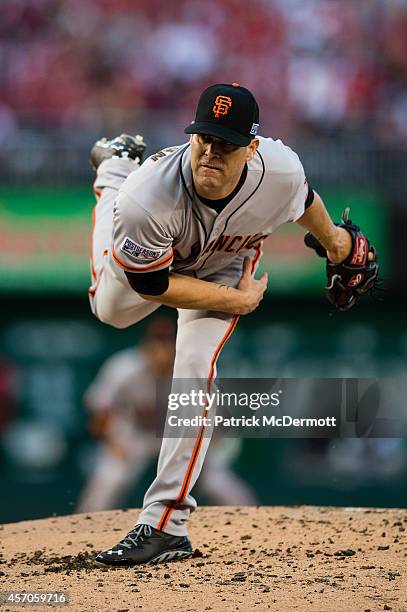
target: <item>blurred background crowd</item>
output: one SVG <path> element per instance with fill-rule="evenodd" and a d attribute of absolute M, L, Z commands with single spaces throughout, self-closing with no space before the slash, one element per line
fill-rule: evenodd
<path fill-rule="evenodd" d="M 143 492 L 153 475 L 156 442 L 137 460 L 123 448 L 116 456 L 117 441 L 106 423 L 114 423 L 123 406 L 122 398 L 99 419 L 90 392 L 109 363 L 136 346 L 139 355 L 149 334 L 146 322 L 123 332 L 100 324 L 90 314 L 86 299 L 93 174 L 86 158 L 95 139 L 124 132 L 142 133 L 150 152 L 187 141 L 182 129 L 193 119 L 196 101 L 202 89 L 216 82 L 238 82 L 254 91 L 261 110 L 260 135 L 280 138 L 299 153 L 311 185 L 322 195 L 335 221 L 346 205 L 378 249 L 387 294 L 383 303 L 366 298 L 352 312 L 333 316 L 323 296 L 324 273 L 322 263 L 304 248 L 298 227 L 284 226 L 266 243 L 262 266 L 270 272 L 270 292 L 257 313 L 241 320 L 218 365 L 224 377 L 393 377 L 406 378 L 407 329 L 405 324 L 407 193 L 407 0 L 176 0 L 0 0 L 0 303 L 0 474 L 4 503 L 0 509 L 0 522 L 94 508 L 104 490 L 106 504 L 140 506 Z M 247 499 L 261 503 L 323 503 L 341 505 L 406 505 L 407 441 L 397 438 L 379 440 L 246 440 L 214 453 L 211 478 L 201 483 L 202 501 L 217 501 L 227 490 L 224 479 L 237 484 Z M 215 472 L 219 475 L 217 491 L 207 489 Z M 103 490 L 97 478 L 100 474 L 111 474 Z M 139 381 L 134 376 L 135 388 L 125 390 L 133 400 Z"/>
<path fill-rule="evenodd" d="M 341 136 L 367 130 L 372 138 L 407 144 L 407 3 L 403 1 L 363 0 L 356 2 L 345 0 L 252 0 L 248 5 L 239 0 L 195 2 L 186 0 L 164 3 L 160 0 L 69 0 L 2 0 L 0 36 L 2 122 L 7 125 L 12 140 L 21 128 L 74 128 L 84 130 L 102 130 L 119 124 L 136 125 L 139 116 L 160 112 L 172 114 L 174 124 L 186 124 L 191 118 L 196 98 L 207 82 L 218 82 L 237 73 L 244 84 L 255 91 L 262 109 L 262 132 L 267 133 L 277 130 L 282 137 L 339 132 Z"/>
<path fill-rule="evenodd" d="M 87 146 L 89 139 L 103 132 L 115 133 L 124 129 L 147 132 L 148 139 L 158 146 L 179 142 L 181 129 L 192 120 L 195 100 L 207 83 L 237 80 L 255 91 L 261 107 L 261 133 L 296 141 L 336 139 L 339 143 L 362 140 L 364 147 L 385 146 L 407 146 L 407 3 L 403 0 L 308 0 L 253 0 L 248 4 L 235 0 L 198 2 L 194 0 L 167 2 L 160 0 L 3 0 L 1 6 L 0 35 L 0 143 L 3 154 L 24 143 L 37 149 L 36 162 L 27 163 L 26 172 L 32 173 L 48 161 L 44 148 Z M 13 164 L 25 166 L 18 155 Z"/>

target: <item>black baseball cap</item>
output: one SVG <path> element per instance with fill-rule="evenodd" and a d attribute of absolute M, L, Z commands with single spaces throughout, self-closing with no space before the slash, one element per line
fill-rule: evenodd
<path fill-rule="evenodd" d="M 217 137 L 240 146 L 247 146 L 256 135 L 259 125 L 259 107 L 252 93 L 237 83 L 231 84 L 216 84 L 209 87 L 201 94 L 197 108 L 195 120 L 183 131 L 187 134 L 205 134 Z"/>

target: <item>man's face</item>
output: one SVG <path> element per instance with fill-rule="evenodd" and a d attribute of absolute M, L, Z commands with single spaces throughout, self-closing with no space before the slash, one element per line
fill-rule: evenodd
<path fill-rule="evenodd" d="M 212 199 L 219 199 L 227 196 L 232 192 L 240 177 L 246 162 L 251 160 L 260 142 L 256 138 L 246 147 L 240 147 L 219 138 L 202 134 L 193 134 L 190 139 L 191 147 L 191 165 L 194 185 L 198 195 Z"/>

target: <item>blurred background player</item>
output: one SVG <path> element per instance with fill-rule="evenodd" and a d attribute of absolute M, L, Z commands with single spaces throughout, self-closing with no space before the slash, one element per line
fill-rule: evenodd
<path fill-rule="evenodd" d="M 140 345 L 123 350 L 111 356 L 104 364 L 84 396 L 84 403 L 91 416 L 90 429 L 93 435 L 101 439 L 94 468 L 81 494 L 76 509 L 77 513 L 106 510 L 121 507 L 128 493 L 137 483 L 150 463 L 157 458 L 162 441 L 157 435 L 157 425 L 158 411 L 156 397 L 156 385 L 158 381 L 171 379 L 174 356 L 175 328 L 171 320 L 165 317 L 157 317 L 147 326 L 145 339 Z M 204 468 L 197 483 L 197 490 L 213 505 L 253 505 L 257 503 L 255 495 L 247 484 L 233 472 L 232 465 L 241 452 L 241 440 L 234 438 L 215 438 L 208 453 Z"/>

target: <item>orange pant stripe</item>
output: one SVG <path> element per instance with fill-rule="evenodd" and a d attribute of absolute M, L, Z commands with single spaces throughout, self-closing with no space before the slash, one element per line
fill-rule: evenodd
<path fill-rule="evenodd" d="M 157 529 L 161 531 L 164 531 L 173 510 L 176 504 L 182 502 L 186 497 L 193 472 L 201 448 L 205 430 L 205 426 L 202 425 L 196 440 L 180 492 L 176 499 L 171 501 L 167 506 L 158 524 Z M 219 355 L 223 347 L 233 332 L 237 324 L 239 317 L 235 314 L 227 331 L 218 346 L 212 358 L 211 363 L 207 387 L 209 393 L 210 389 L 213 380 L 216 362 Z M 207 416 L 208 409 L 205 405 L 204 412 L 204 416 Z"/>

